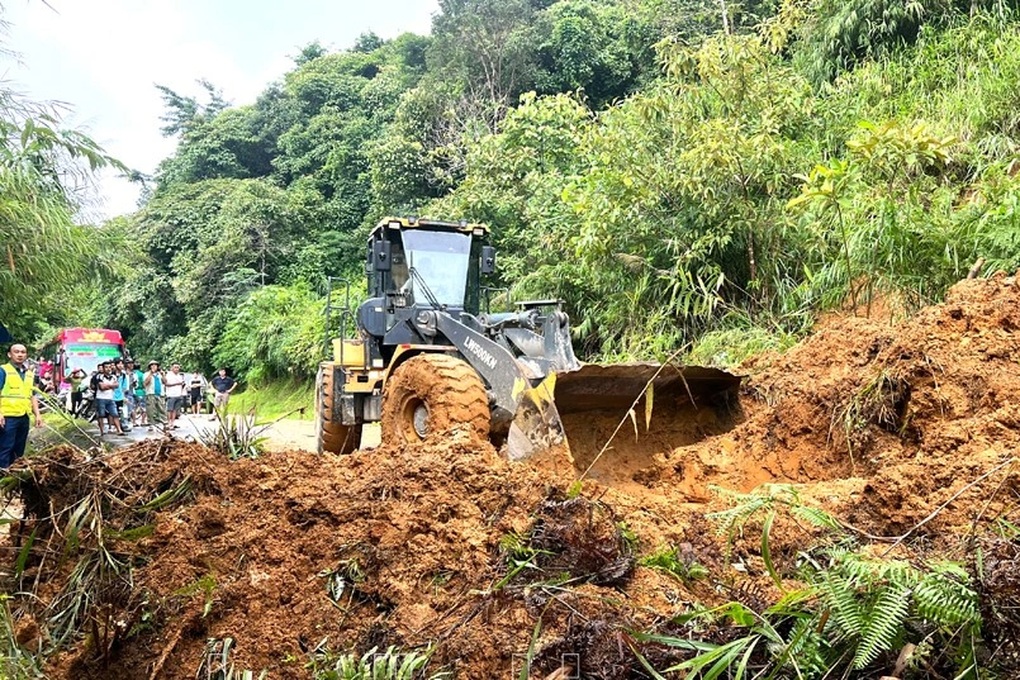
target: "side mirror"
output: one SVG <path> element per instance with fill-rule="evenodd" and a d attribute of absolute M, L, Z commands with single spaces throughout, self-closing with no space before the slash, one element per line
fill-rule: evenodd
<path fill-rule="evenodd" d="M 373 241 L 373 266 L 376 271 L 391 271 L 391 243 L 386 240 Z"/>
<path fill-rule="evenodd" d="M 481 257 L 480 270 L 482 274 L 493 274 L 496 269 L 496 249 L 492 246 L 482 246 L 481 251 Z"/>

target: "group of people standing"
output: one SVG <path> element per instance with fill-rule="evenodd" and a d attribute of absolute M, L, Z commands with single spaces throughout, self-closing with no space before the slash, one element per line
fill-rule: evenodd
<path fill-rule="evenodd" d="M 169 371 L 163 371 L 158 360 L 150 361 L 144 371 L 131 358 L 101 362 L 90 377 L 80 367 L 65 377 L 71 389 L 71 411 L 80 416 L 84 408 L 86 388 L 91 391 L 95 402 L 95 416 L 101 437 L 108 432 L 123 435 L 134 426 L 177 428 L 177 418 L 189 408 L 195 416 L 201 413 L 208 386 L 213 390 L 210 421 L 227 408 L 230 396 L 238 384 L 222 367 L 208 384 L 200 373 L 184 374 L 179 363 L 173 363 Z M 24 453 L 33 415 L 36 428 L 42 425 L 38 395 L 42 392 L 24 344 L 13 344 L 8 352 L 8 362 L 0 367 L 0 469 L 7 468 Z"/>
<path fill-rule="evenodd" d="M 220 369 L 219 374 L 209 384 L 200 373 L 184 374 L 179 363 L 173 363 L 169 371 L 164 371 L 157 360 L 150 361 L 144 371 L 130 359 L 118 359 L 100 364 L 90 383 L 96 403 L 96 417 L 101 437 L 104 433 L 104 419 L 112 431 L 123 434 L 133 426 L 164 426 L 168 429 L 178 429 L 177 419 L 189 410 L 196 415 L 201 413 L 207 385 L 211 385 L 214 391 L 213 408 L 217 410 L 225 408 L 238 382 L 227 375 L 226 369 Z M 72 392 L 72 410 L 75 401 Z M 214 410 L 211 419 L 216 418 Z"/>

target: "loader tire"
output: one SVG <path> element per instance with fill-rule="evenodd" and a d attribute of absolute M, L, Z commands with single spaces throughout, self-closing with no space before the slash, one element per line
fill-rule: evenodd
<path fill-rule="evenodd" d="M 360 444 L 362 429 L 361 425 L 348 425 L 332 420 L 333 408 L 333 365 L 330 361 L 320 364 L 316 380 L 316 429 L 317 449 L 319 453 L 349 454 L 356 450 Z"/>
<path fill-rule="evenodd" d="M 381 425 L 383 442 L 398 445 L 442 438 L 457 429 L 467 429 L 471 435 L 481 439 L 487 439 L 490 427 L 490 411 L 487 391 L 478 373 L 464 360 L 445 354 L 422 354 L 409 359 L 395 370 L 384 387 Z"/>

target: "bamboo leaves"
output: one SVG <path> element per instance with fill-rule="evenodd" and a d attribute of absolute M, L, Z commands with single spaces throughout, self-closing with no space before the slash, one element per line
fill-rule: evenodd
<path fill-rule="evenodd" d="M 90 185 L 97 171 L 110 167 L 126 172 L 125 166 L 102 151 L 98 144 L 80 131 L 61 128 L 59 108 L 49 104 L 30 101 L 5 87 L 0 89 L 0 234 L 5 266 L 0 268 L 0 316 L 16 338 L 28 340 L 35 334 L 43 316 L 39 301 L 72 296 L 73 291 L 98 273 L 94 259 L 98 251 L 95 234 L 74 224 L 82 190 Z"/>

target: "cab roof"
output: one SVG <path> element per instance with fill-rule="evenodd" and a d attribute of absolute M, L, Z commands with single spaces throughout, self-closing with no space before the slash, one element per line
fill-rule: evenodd
<path fill-rule="evenodd" d="M 413 217 L 385 217 L 372 230 L 370 236 L 373 237 L 385 229 L 432 229 L 442 231 L 457 231 L 476 234 L 480 229 L 483 234 L 489 233 L 489 228 L 486 224 L 468 222 L 463 220 L 457 222 Z"/>

